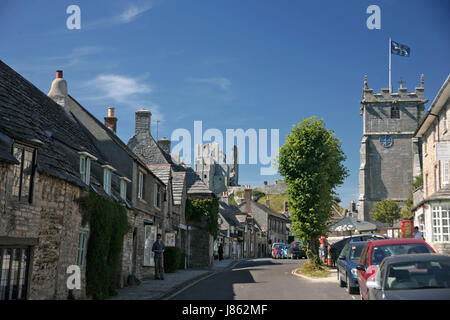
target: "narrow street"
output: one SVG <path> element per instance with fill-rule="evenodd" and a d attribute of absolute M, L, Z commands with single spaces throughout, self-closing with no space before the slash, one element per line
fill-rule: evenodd
<path fill-rule="evenodd" d="M 301 266 L 306 260 L 273 260 L 269 258 L 246 260 L 237 264 L 233 269 L 224 271 L 199 282 L 176 295 L 169 300 L 286 300 L 358 300 L 360 295 L 348 295 L 344 289 L 339 287 L 336 279 L 317 281 L 311 280 L 296 276 L 291 273 L 291 271 Z"/>

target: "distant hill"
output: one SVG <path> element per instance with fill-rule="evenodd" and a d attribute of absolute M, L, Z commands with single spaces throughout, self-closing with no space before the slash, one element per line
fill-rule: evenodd
<path fill-rule="evenodd" d="M 261 204 L 266 205 L 266 198 L 268 195 L 270 202 L 270 208 L 274 211 L 279 212 L 283 212 L 284 206 L 284 202 L 289 200 L 288 199 L 288 195 L 289 194 L 286 193 L 282 194 L 272 194 L 264 195 L 259 198 L 257 202 Z"/>

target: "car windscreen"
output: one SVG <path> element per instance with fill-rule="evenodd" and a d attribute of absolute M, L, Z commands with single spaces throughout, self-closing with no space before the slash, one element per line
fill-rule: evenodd
<path fill-rule="evenodd" d="M 350 260 L 353 260 L 358 261 L 360 257 L 362 250 L 364 246 L 365 245 L 361 245 L 359 246 L 353 246 L 351 247 L 350 256 Z"/>
<path fill-rule="evenodd" d="M 373 247 L 372 251 L 371 260 L 371 265 L 379 265 L 385 257 L 406 254 L 434 253 L 426 244 L 420 243 L 407 243 L 405 244 L 396 244 L 377 246 Z"/>
<path fill-rule="evenodd" d="M 385 290 L 397 290 L 420 289 L 450 288 L 450 260 L 445 261 L 439 260 L 433 261 L 415 261 L 399 263 L 390 265 L 387 274 L 385 285 Z"/>

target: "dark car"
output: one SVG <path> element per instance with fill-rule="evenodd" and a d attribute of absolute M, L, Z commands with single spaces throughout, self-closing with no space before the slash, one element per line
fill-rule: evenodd
<path fill-rule="evenodd" d="M 371 282 L 375 278 L 380 265 L 386 257 L 408 254 L 427 253 L 435 253 L 435 250 L 427 243 L 423 239 L 405 238 L 399 239 L 392 239 L 368 241 L 364 247 L 359 260 L 357 268 L 358 270 L 358 282 L 360 290 L 361 299 L 367 299 L 372 289 L 367 286 L 367 282 Z"/>
<path fill-rule="evenodd" d="M 357 277 L 358 275 L 356 267 L 363 248 L 366 242 L 348 242 L 343 249 L 340 254 L 336 263 L 337 271 L 337 277 L 340 287 L 346 287 L 349 294 L 353 293 L 358 291 L 359 287 Z"/>
<path fill-rule="evenodd" d="M 388 239 L 390 238 L 386 235 L 378 233 L 369 233 L 367 234 L 361 234 L 349 236 L 344 237 L 343 239 L 336 242 L 330 245 L 330 249 L 331 259 L 334 266 L 336 262 L 340 253 L 344 247 L 348 242 L 356 242 L 374 240 Z"/>
<path fill-rule="evenodd" d="M 287 252 L 288 258 L 293 259 L 305 258 L 307 257 L 306 252 L 306 247 L 299 241 L 292 241 L 287 250 Z"/>
<path fill-rule="evenodd" d="M 389 257 L 385 258 L 381 264 L 378 272 L 373 281 L 368 281 L 366 285 L 371 289 L 368 298 L 376 300 L 421 300 L 425 299 L 436 300 L 446 300 L 450 299 L 450 256 L 446 255 L 432 254 L 411 254 Z"/>

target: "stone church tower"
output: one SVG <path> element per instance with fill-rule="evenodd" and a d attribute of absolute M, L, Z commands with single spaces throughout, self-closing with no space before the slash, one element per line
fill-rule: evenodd
<path fill-rule="evenodd" d="M 369 214 L 373 208 L 375 203 L 386 198 L 396 201 L 400 204 L 409 197 L 413 177 L 420 174 L 421 166 L 421 152 L 420 141 L 413 137 L 419 123 L 423 117 L 425 100 L 424 95 L 424 83 L 422 74 L 421 79 L 421 86 L 415 88 L 415 92 L 408 93 L 406 88 L 399 88 L 397 93 L 392 93 L 387 89 L 381 89 L 381 93 L 373 93 L 373 89 L 367 87 L 367 76 L 365 78 L 361 104 L 361 114 L 363 118 L 363 138 L 361 143 L 360 156 L 358 219 L 372 221 Z"/>

